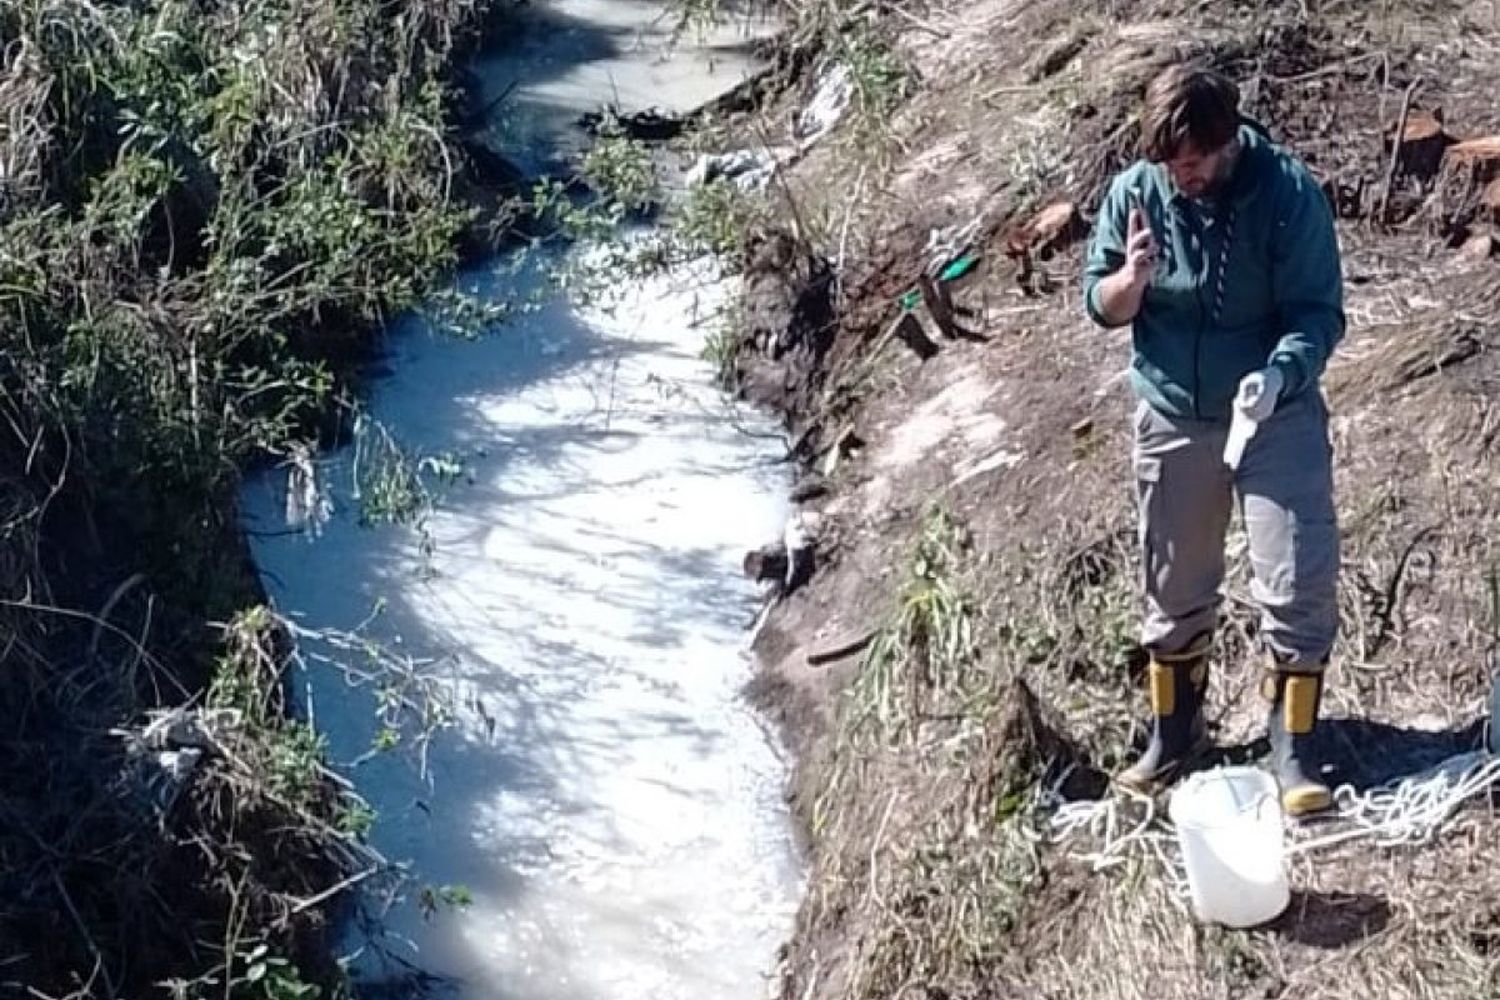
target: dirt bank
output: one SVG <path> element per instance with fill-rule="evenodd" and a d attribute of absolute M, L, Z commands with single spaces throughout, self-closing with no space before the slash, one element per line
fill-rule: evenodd
<path fill-rule="evenodd" d="M 1119 836 L 1147 818 L 1143 804 L 1110 799 L 1103 780 L 1142 738 L 1134 540 L 1124 336 L 1095 330 L 1079 307 L 1080 242 L 1109 175 L 1133 157 L 1135 100 L 1152 71 L 1174 56 L 1205 55 L 1241 81 L 1247 111 L 1312 165 L 1338 209 L 1351 329 L 1327 372 L 1343 542 L 1342 629 L 1330 678 L 1324 750 L 1354 793 L 1476 745 L 1500 624 L 1497 602 L 1497 279 L 1495 247 L 1500 159 L 1484 140 L 1500 133 L 1500 22 L 1491 3 L 1241 5 L 1163 1 L 1082 13 L 1066 2 L 972 1 L 819 7 L 792 32 L 809 68 L 758 117 L 729 124 L 724 144 L 771 146 L 787 165 L 766 189 L 776 223 L 750 235 L 750 302 L 734 366 L 746 394 L 783 408 L 809 477 L 803 507 L 817 533 L 818 569 L 810 582 L 777 602 L 759 635 L 758 699 L 784 722 L 800 759 L 793 794 L 807 834 L 813 876 L 782 980 L 782 997 L 1466 997 L 1486 994 L 1496 969 L 1493 855 L 1500 832 L 1479 798 L 1426 843 L 1382 847 L 1366 836 L 1296 856 L 1293 907 L 1271 927 L 1234 933 L 1195 926 L 1169 875 L 1170 841 L 1157 818 L 1132 845 Z M 1235 526 L 1225 623 L 1211 676 L 1210 727 L 1227 760 L 1263 754 L 1243 540 Z M 854 103 L 832 136 L 793 157 L 789 126 L 833 63 L 850 68 Z M 1099 801 L 1112 821 L 1058 836 L 1058 801 Z M 935 280 L 903 326 L 901 297 L 965 254 L 979 263 L 953 282 Z"/>

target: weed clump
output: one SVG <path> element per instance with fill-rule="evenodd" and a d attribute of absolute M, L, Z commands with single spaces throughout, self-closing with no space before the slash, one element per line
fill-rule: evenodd
<path fill-rule="evenodd" d="M 38 996 L 312 996 L 339 978 L 319 941 L 343 888 L 388 872 L 359 841 L 374 817 L 323 768 L 321 740 L 287 713 L 280 687 L 291 647 L 285 626 L 263 609 L 239 534 L 233 497 L 242 471 L 255 463 L 304 460 L 354 409 L 345 374 L 391 316 L 429 300 L 474 217 L 451 193 L 460 158 L 446 133 L 447 63 L 480 15 L 484 0 L 420 3 L 149 0 L 100 5 L 18 0 L 0 7 L 0 584 L 0 661 L 6 669 L 0 723 L 0 857 L 5 858 L 0 918 L 3 988 Z M 378 515 L 410 501 L 401 482 L 385 483 Z M 482 325 L 486 311 L 454 307 L 444 314 Z"/>

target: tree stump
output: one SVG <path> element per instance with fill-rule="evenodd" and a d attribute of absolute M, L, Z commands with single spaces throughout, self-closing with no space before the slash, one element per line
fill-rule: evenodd
<path fill-rule="evenodd" d="M 1487 216 L 1493 220 L 1500 215 L 1500 134 L 1454 143 L 1446 149 L 1432 202 L 1434 219 L 1441 234 L 1451 236 L 1466 231 L 1472 222 Z"/>

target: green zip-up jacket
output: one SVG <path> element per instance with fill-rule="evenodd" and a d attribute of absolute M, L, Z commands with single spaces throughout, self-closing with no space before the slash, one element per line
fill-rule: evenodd
<path fill-rule="evenodd" d="M 1099 211 L 1085 264 L 1083 289 L 1086 310 L 1095 322 L 1106 326 L 1098 304 L 1098 283 L 1123 265 L 1132 192 L 1137 192 L 1159 247 L 1157 267 L 1134 322 L 1131 380 L 1136 392 L 1163 413 L 1202 420 L 1226 421 L 1241 378 L 1253 371 L 1275 364 L 1284 374 L 1283 401 L 1316 385 L 1345 329 L 1340 254 L 1328 200 L 1304 165 L 1270 141 L 1257 124 L 1246 120 L 1239 131 L 1244 150 L 1227 185 L 1212 206 L 1178 194 L 1164 167 L 1140 161 L 1114 178 Z"/>

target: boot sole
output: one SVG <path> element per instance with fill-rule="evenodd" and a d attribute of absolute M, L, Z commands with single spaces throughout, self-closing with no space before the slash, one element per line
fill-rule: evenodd
<path fill-rule="evenodd" d="M 1309 786 L 1291 789 L 1282 795 L 1282 805 L 1285 812 L 1292 816 L 1303 816 L 1327 810 L 1332 806 L 1332 796 L 1329 788 L 1318 786 Z"/>
<path fill-rule="evenodd" d="M 1113 777 L 1113 784 L 1120 788 L 1143 795 L 1153 795 L 1160 791 L 1173 780 L 1176 775 L 1152 778 L 1143 776 L 1139 777 L 1123 773 Z"/>
<path fill-rule="evenodd" d="M 1143 795 L 1152 795 L 1164 790 L 1168 786 L 1172 784 L 1212 749 L 1212 740 L 1204 738 L 1187 752 L 1182 759 L 1153 775 L 1145 775 L 1134 773 L 1129 769 L 1121 772 L 1113 777 L 1112 782 L 1118 786 Z"/>

